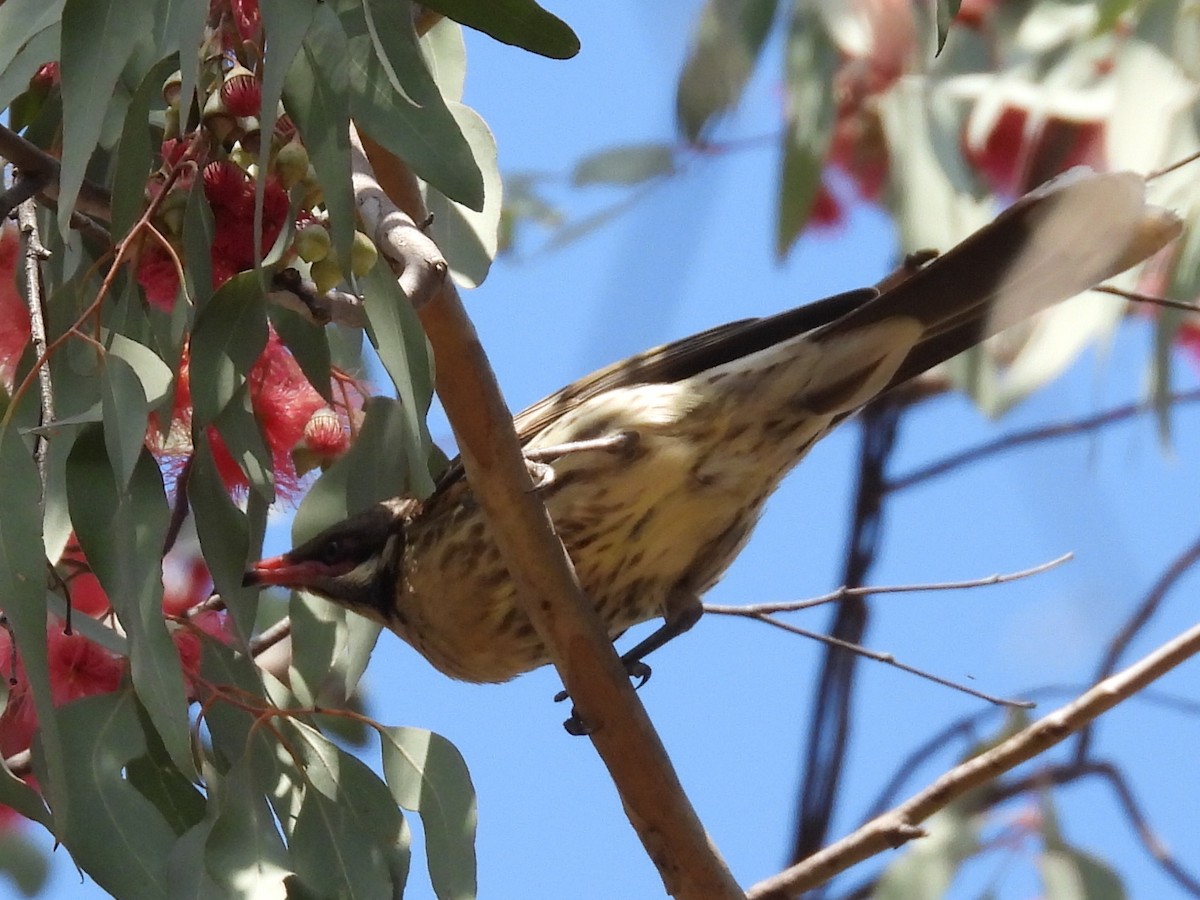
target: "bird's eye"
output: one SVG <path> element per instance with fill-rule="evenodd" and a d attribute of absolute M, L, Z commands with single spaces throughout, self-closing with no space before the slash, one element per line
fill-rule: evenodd
<path fill-rule="evenodd" d="M 346 543 L 340 539 L 335 539 L 328 542 L 322 550 L 321 555 L 322 562 L 331 565 L 343 561 L 346 555 Z"/>

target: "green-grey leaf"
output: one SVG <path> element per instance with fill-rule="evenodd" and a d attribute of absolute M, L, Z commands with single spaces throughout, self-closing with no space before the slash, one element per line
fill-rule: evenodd
<path fill-rule="evenodd" d="M 170 367 L 150 348 L 121 334 L 113 332 L 108 334 L 105 338 L 109 356 L 118 358 L 128 365 L 136 374 L 148 403 L 153 407 L 162 402 L 170 390 L 173 377 Z"/>
<path fill-rule="evenodd" d="M 834 73 L 838 64 L 837 52 L 820 16 L 814 10 L 798 8 L 791 22 L 787 39 L 785 66 L 788 98 L 788 112 L 783 140 L 779 203 L 777 216 L 776 253 L 781 257 L 785 255 L 801 232 L 808 219 L 821 184 L 820 176 L 832 132 L 835 110 L 832 88 Z"/>
<path fill-rule="evenodd" d="M 652 179 L 673 174 L 676 170 L 675 157 L 675 148 L 668 144 L 658 143 L 646 143 L 609 148 L 589 155 L 577 163 L 572 174 L 572 182 L 578 186 L 597 184 L 636 185 Z"/>
<path fill-rule="evenodd" d="M 270 808 L 264 798 L 261 785 L 256 782 L 249 751 L 232 766 L 215 795 L 219 811 L 210 833 L 206 848 L 206 867 L 209 874 L 228 892 L 227 896 L 241 896 L 241 886 L 252 883 L 262 891 L 275 882 L 281 882 L 290 869 L 286 850 L 274 823 Z"/>
<path fill-rule="evenodd" d="M 384 774 L 393 796 L 401 807 L 418 812 L 423 823 L 430 876 L 439 899 L 475 897 L 476 882 L 475 839 L 476 817 L 475 797 L 469 774 L 458 750 L 444 738 L 432 732 L 411 728 L 390 728 L 381 730 L 381 739 Z"/>
<path fill-rule="evenodd" d="M 756 63 L 775 16 L 776 0 L 707 0 L 697 22 L 691 49 L 680 76 L 676 91 L 676 125 L 688 141 L 695 143 L 711 121 L 736 105 Z"/>
<path fill-rule="evenodd" d="M 56 27 L 62 15 L 65 0 L 52 0 L 48 3 L 43 0 L 9 0 L 0 6 L 0 72 L 6 72 L 18 54 L 41 33 Z"/>
<path fill-rule="evenodd" d="M 1120 877 L 1106 862 L 1073 847 L 1065 847 L 1061 849 L 1047 851 L 1040 857 L 1039 866 L 1042 876 L 1044 900 L 1124 900 L 1126 894 Z"/>
<path fill-rule="evenodd" d="M 196 528 L 205 560 L 213 579 L 216 591 L 221 595 L 240 635 L 248 639 L 257 611 L 256 594 L 243 588 L 241 584 L 250 552 L 249 528 L 244 514 L 231 499 L 217 472 L 207 441 L 201 441 L 195 447 L 187 485 L 188 499 L 195 517 Z"/>
<path fill-rule="evenodd" d="M 483 211 L 477 212 L 450 200 L 434 188 L 427 188 L 426 204 L 435 224 L 434 230 L 438 244 L 446 259 L 456 280 L 469 287 L 476 287 L 483 282 L 497 253 L 502 205 L 503 186 L 497 163 L 497 150 L 494 138 L 484 121 L 471 108 L 452 101 L 449 106 L 471 146 L 484 178 L 485 200 Z"/>
<path fill-rule="evenodd" d="M 959 11 L 961 0 L 936 0 L 937 53 L 940 54 L 945 44 L 953 20 Z"/>
<path fill-rule="evenodd" d="M 952 805 L 932 815 L 923 825 L 928 834 L 920 840 L 909 844 L 904 853 L 887 867 L 876 886 L 873 896 L 877 900 L 912 900 L 916 898 L 936 898 L 945 896 L 962 862 L 978 849 L 977 828 L 960 805 Z"/>
<path fill-rule="evenodd" d="M 432 366 L 423 329 L 409 301 L 386 266 L 378 264 L 359 281 L 364 293 L 364 309 L 368 322 L 368 334 L 397 390 L 397 395 L 408 417 L 408 432 L 411 442 L 403 445 L 414 457 L 425 458 L 428 445 L 425 418 L 433 393 Z M 422 497 L 432 490 L 432 482 L 415 470 L 412 488 Z"/>
<path fill-rule="evenodd" d="M 123 236 L 128 233 L 143 209 L 147 177 L 151 170 L 155 149 L 151 142 L 151 131 L 148 118 L 152 104 L 159 100 L 163 81 L 175 68 L 177 61 L 172 57 L 161 61 L 146 74 L 127 107 L 123 131 L 117 148 L 112 187 L 112 223 L 115 236 Z"/>
<path fill-rule="evenodd" d="M 276 332 L 299 365 L 312 387 L 327 401 L 332 402 L 332 396 L 330 379 L 331 359 L 330 348 L 325 329 L 308 320 L 297 312 L 271 303 L 268 307 L 268 316 Z"/>
<path fill-rule="evenodd" d="M 193 304 L 176 304 L 177 308 L 185 310 L 193 306 L 197 316 L 204 310 L 213 294 L 212 279 L 211 250 L 215 234 L 215 221 L 203 189 L 203 178 L 196 178 L 190 189 L 184 213 L 183 245 L 184 249 L 183 259 L 187 293 Z"/>
<path fill-rule="evenodd" d="M 125 491 L 142 450 L 146 432 L 149 405 L 140 380 L 132 367 L 117 355 L 107 355 L 104 361 L 101 378 L 102 404 L 106 450 L 116 478 L 118 491 Z"/>
<path fill-rule="evenodd" d="M 272 455 L 265 442 L 251 407 L 248 385 L 244 385 L 230 401 L 212 423 L 222 438 L 230 454 L 245 474 L 252 489 L 270 504 L 275 499 Z"/>
<path fill-rule="evenodd" d="M 80 799 L 68 826 L 58 834 L 76 862 L 107 892 L 123 898 L 159 898 L 171 895 L 165 876 L 164 860 L 175 839 L 175 834 L 157 808 L 125 779 L 123 769 L 129 762 L 145 754 L 146 747 L 132 692 L 124 690 L 113 693 L 96 695 L 70 703 L 58 711 L 61 728 L 73 737 L 64 750 L 70 789 Z"/>
<path fill-rule="evenodd" d="M 178 654 L 166 628 L 162 612 L 161 551 L 169 517 L 161 474 L 150 452 L 144 450 L 138 458 L 127 488 L 123 489 L 115 482 L 111 463 L 107 457 L 105 430 L 89 425 L 80 432 L 68 458 L 66 476 L 69 509 L 81 547 L 124 628 L 130 644 L 130 669 L 134 685 L 175 765 L 185 774 L 193 774 L 186 694 Z"/>
<path fill-rule="evenodd" d="M 0 831 L 0 873 L 6 874 L 25 897 L 32 897 L 41 892 L 46 882 L 49 871 L 49 862 L 42 852 L 21 830 L 10 827 Z"/>
<path fill-rule="evenodd" d="M 576 55 L 580 48 L 579 39 L 568 25 L 531 0 L 436 0 L 422 4 L 467 26 L 483 32 L 499 41 L 554 59 L 568 59 Z"/>
<path fill-rule="evenodd" d="M 197 317 L 191 340 L 190 375 L 194 426 L 198 429 L 211 423 L 240 390 L 250 369 L 264 348 L 267 338 L 265 301 L 260 272 L 248 271 L 234 276 L 218 290 Z"/>
<path fill-rule="evenodd" d="M 63 145 L 58 218 L 60 230 L 65 236 L 90 157 L 101 137 L 110 98 L 133 51 L 143 36 L 153 30 L 154 0 L 67 0 L 62 13 L 61 83 L 63 102 Z"/>
<path fill-rule="evenodd" d="M 289 741 L 300 746 L 305 758 L 305 769 L 311 788 L 306 791 L 290 844 L 294 864 L 307 885 L 317 887 L 325 896 L 336 892 L 340 885 L 355 885 L 354 897 L 391 897 L 401 892 L 408 870 L 408 836 L 402 818 L 386 785 L 364 763 L 342 750 L 317 731 L 297 724 Z"/>
<path fill-rule="evenodd" d="M 52 808 L 57 827 L 63 827 L 70 817 L 62 736 L 53 707 L 47 656 L 47 616 L 44 602 L 45 564 L 41 534 L 40 481 L 30 450 L 13 427 L 0 428 L 0 596 L 4 597 L 4 608 L 15 637 L 22 664 L 38 715 L 45 777 L 40 784 Z"/>
<path fill-rule="evenodd" d="M 304 142 L 324 195 L 324 203 L 329 214 L 333 243 L 340 259 L 348 261 L 354 231 L 355 211 L 351 182 L 349 131 L 350 108 L 347 40 L 341 24 L 327 4 L 321 4 L 317 10 L 299 51 L 294 57 L 286 75 L 283 90 L 285 104 Z"/>
<path fill-rule="evenodd" d="M 484 201 L 483 179 L 470 147 L 428 69 L 412 25 L 408 4 L 374 0 L 367 0 L 362 8 L 346 11 L 341 20 L 349 38 L 349 71 L 351 111 L 357 126 L 406 163 L 424 180 L 452 199 L 472 209 L 482 210 Z"/>

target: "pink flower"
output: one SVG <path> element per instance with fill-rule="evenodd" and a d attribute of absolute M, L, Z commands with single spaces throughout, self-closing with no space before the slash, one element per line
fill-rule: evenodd
<path fill-rule="evenodd" d="M 18 289 L 18 268 L 20 264 L 21 248 L 17 227 L 6 220 L 0 227 L 0 381 L 10 385 L 17 365 L 30 339 L 30 324 L 28 308 Z"/>

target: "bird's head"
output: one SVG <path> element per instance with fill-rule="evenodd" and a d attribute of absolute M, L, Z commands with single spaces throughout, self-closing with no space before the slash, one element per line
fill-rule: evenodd
<path fill-rule="evenodd" d="M 387 626 L 394 617 L 399 569 L 404 551 L 406 519 L 389 503 L 381 503 L 330 527 L 288 553 L 255 562 L 244 575 L 243 586 L 264 586 L 277 585 L 310 592 Z"/>

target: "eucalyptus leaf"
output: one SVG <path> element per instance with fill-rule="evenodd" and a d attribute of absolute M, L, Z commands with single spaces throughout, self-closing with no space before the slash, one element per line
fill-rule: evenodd
<path fill-rule="evenodd" d="M 126 64 L 142 37 L 153 30 L 155 0 L 66 0 L 62 14 L 61 68 L 63 142 L 58 207 L 60 231 L 65 235 L 92 152 L 100 141 L 109 105 Z"/>
<path fill-rule="evenodd" d="M 123 488 L 114 480 L 112 464 L 107 456 L 105 430 L 89 425 L 78 435 L 67 462 L 66 476 L 69 510 L 81 548 L 119 618 L 130 642 L 130 669 L 134 685 L 176 766 L 185 774 L 194 774 L 185 688 L 178 654 L 163 619 L 161 553 L 169 515 L 160 471 L 152 456 L 144 449 L 137 460 L 128 486 Z"/>
<path fill-rule="evenodd" d="M 497 40 L 554 59 L 569 59 L 580 51 L 579 39 L 567 24 L 531 0 L 434 0 L 421 4 L 430 9 L 435 10 L 462 24 L 485 33 Z"/>
<path fill-rule="evenodd" d="M 330 378 L 331 362 L 330 348 L 325 329 L 312 322 L 297 312 L 271 303 L 268 308 L 268 316 L 274 329 L 300 367 L 312 387 L 328 402 L 333 402 Z"/>
<path fill-rule="evenodd" d="M 676 125 L 688 142 L 697 143 L 711 122 L 735 106 L 756 65 L 775 15 L 777 0 L 707 0 L 698 18 L 688 57 L 684 64 L 676 89 Z"/>
<path fill-rule="evenodd" d="M 408 4 L 379 0 L 366 0 L 361 8 L 353 8 L 344 13 L 341 20 L 349 38 L 349 74 L 351 111 L 357 126 L 410 166 L 417 175 L 450 198 L 476 211 L 484 208 L 484 181 L 471 149 L 427 67 L 421 48 L 414 31 Z"/>
<path fill-rule="evenodd" d="M 126 898 L 159 898 L 171 895 L 163 862 L 176 837 L 161 812 L 124 777 L 124 767 L 147 752 L 132 692 L 126 690 L 96 695 L 69 703 L 58 712 L 62 729 L 73 738 L 64 748 L 70 789 L 80 800 L 68 827 L 57 833 L 76 861 L 99 886 L 115 896 Z M 121 853 L 112 852 L 115 845 L 123 848 Z"/>
<path fill-rule="evenodd" d="M 435 224 L 433 228 L 439 248 L 443 253 L 457 282 L 469 288 L 479 287 L 487 275 L 498 250 L 500 220 L 503 206 L 503 185 L 498 166 L 496 142 L 483 119 L 469 107 L 453 102 L 448 105 L 471 146 L 484 178 L 484 208 L 477 212 L 450 200 L 434 188 L 427 188 L 426 204 Z"/>
<path fill-rule="evenodd" d="M 365 295 L 363 307 L 368 321 L 368 334 L 397 391 L 397 395 L 408 418 L 408 442 L 397 447 L 404 447 L 411 458 L 426 458 L 429 444 L 425 422 L 433 391 L 432 365 L 424 331 L 409 301 L 386 266 L 379 263 L 359 281 Z M 412 473 L 413 479 L 412 488 L 420 496 L 425 496 L 433 489 L 432 480 L 417 467 Z"/>
<path fill-rule="evenodd" d="M 124 126 L 116 154 L 112 187 L 112 222 L 114 231 L 118 236 L 127 234 L 143 210 L 146 180 L 153 168 L 153 159 L 158 148 L 151 143 L 151 128 L 148 123 L 150 109 L 156 102 L 161 103 L 162 82 L 176 68 L 177 60 L 173 57 L 160 61 L 147 72 L 127 107 Z"/>
<path fill-rule="evenodd" d="M 831 137 L 835 113 L 833 94 L 830 89 L 839 61 L 837 51 L 820 15 L 814 9 L 797 6 L 790 24 L 785 52 L 785 66 L 788 101 L 788 112 L 783 136 L 782 157 L 776 233 L 776 254 L 781 257 L 787 253 L 808 220 L 821 185 L 821 173 Z"/>
<path fill-rule="evenodd" d="M 676 151 L 672 145 L 661 143 L 646 143 L 608 148 L 585 157 L 575 165 L 572 175 L 572 182 L 577 186 L 604 184 L 631 186 L 656 178 L 671 175 L 676 171 L 675 155 Z"/>
<path fill-rule="evenodd" d="M 474 897 L 476 888 L 476 865 L 474 844 L 476 824 L 475 796 L 468 771 L 457 749 L 440 735 L 418 728 L 388 728 L 381 731 L 383 764 L 385 778 L 395 800 L 403 808 L 415 811 L 421 816 L 426 840 L 426 850 L 430 876 L 439 898 Z"/>
<path fill-rule="evenodd" d="M 247 752 L 229 769 L 215 794 L 217 816 L 209 833 L 205 851 L 207 872 L 229 896 L 272 892 L 278 897 L 283 879 L 291 872 L 287 851 L 275 825 L 274 819 L 250 761 L 251 752 Z"/>
<path fill-rule="evenodd" d="M 231 499 L 217 472 L 207 440 L 196 444 L 187 480 L 188 500 L 195 518 L 197 535 L 216 590 L 222 597 L 240 635 L 245 639 L 249 637 L 257 611 L 256 594 L 243 588 L 241 582 L 250 556 L 251 544 L 246 516 Z"/>
<path fill-rule="evenodd" d="M 73 812 L 67 787 L 66 764 L 63 738 L 53 706 L 47 654 L 47 616 L 44 602 L 45 564 L 41 533 L 40 478 L 29 448 L 12 427 L 0 428 L 0 596 L 4 597 L 4 609 L 16 641 L 28 687 L 38 715 L 43 777 L 40 784 L 53 812 L 55 828 L 68 827 Z"/>
<path fill-rule="evenodd" d="M 342 25 L 326 3 L 318 7 L 302 43 L 287 72 L 283 88 L 284 102 L 303 140 L 322 190 L 325 206 L 329 214 L 331 235 L 339 260 L 348 261 L 354 231 L 355 209 L 351 185 L 349 130 L 350 108 L 348 58 L 350 52 Z"/>
<path fill-rule="evenodd" d="M 109 354 L 105 359 L 101 376 L 102 406 L 106 448 L 119 491 L 125 491 L 142 450 L 145 437 L 149 407 L 141 382 L 132 367 L 118 356 Z"/>
<path fill-rule="evenodd" d="M 211 423 L 242 388 L 247 374 L 267 343 L 265 299 L 260 272 L 248 271 L 234 276 L 218 290 L 197 317 L 190 344 L 190 383 L 193 406 L 193 426 L 199 429 Z"/>
<path fill-rule="evenodd" d="M 411 486 L 417 475 L 431 481 L 422 456 L 407 456 L 398 449 L 413 446 L 416 442 L 409 431 L 409 416 L 397 401 L 384 397 L 374 397 L 366 401 L 364 419 L 360 434 L 348 450 L 316 481 L 303 500 L 293 521 L 292 534 L 294 546 L 304 542 L 329 525 L 384 499 L 414 492 Z"/>

